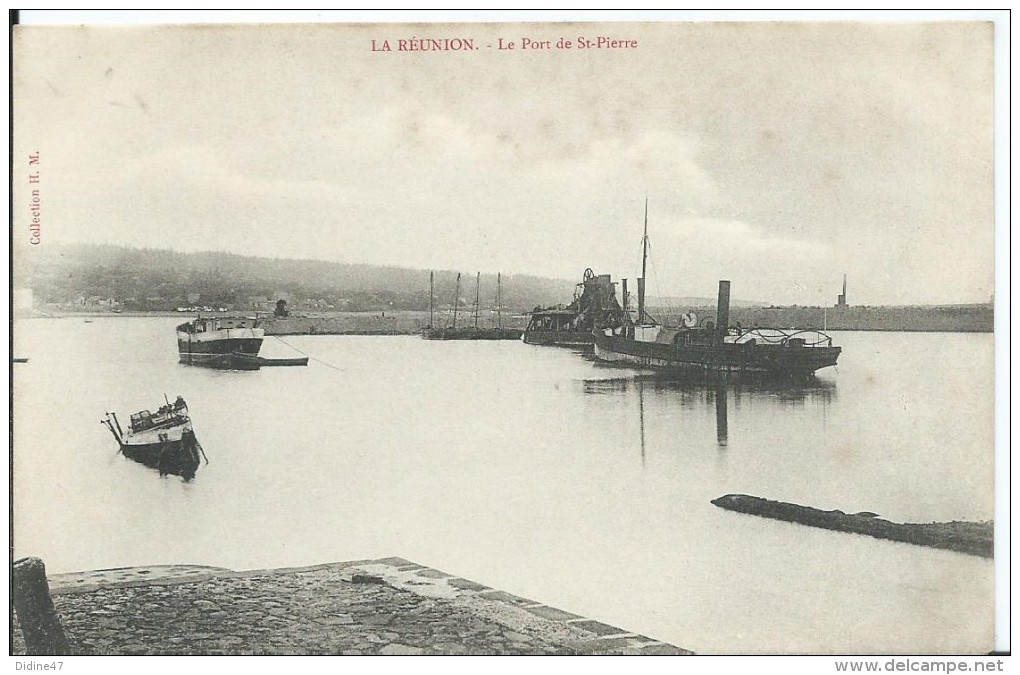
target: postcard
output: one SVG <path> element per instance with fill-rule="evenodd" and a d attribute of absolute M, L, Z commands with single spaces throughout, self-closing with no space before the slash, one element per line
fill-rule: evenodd
<path fill-rule="evenodd" d="M 996 563 L 1008 556 L 1007 513 L 996 510 L 995 337 L 996 279 L 996 23 L 992 18 L 745 19 L 678 20 L 21 25 L 13 26 L 11 533 L 15 613 L 11 654 L 442 655 L 446 654 L 955 655 L 978 658 L 1008 650 L 1008 633 L 996 635 Z"/>

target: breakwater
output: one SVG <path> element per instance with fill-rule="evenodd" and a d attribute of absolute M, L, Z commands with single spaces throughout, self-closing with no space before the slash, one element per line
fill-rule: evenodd
<path fill-rule="evenodd" d="M 296 314 L 285 317 L 265 317 L 260 323 L 268 335 L 399 335 L 416 334 L 429 324 L 429 311 L 409 311 L 393 312 L 342 312 L 315 314 Z M 525 317 L 516 317 L 504 314 L 501 322 L 503 326 L 523 330 Z M 468 315 L 462 314 L 457 326 L 473 326 L 473 319 Z M 447 325 L 449 321 L 444 314 L 435 316 L 437 326 Z M 478 322 L 480 327 L 488 327 L 494 325 L 493 321 Z"/>
<path fill-rule="evenodd" d="M 992 332 L 994 328 L 994 313 L 992 304 L 974 304 L 970 305 L 817 307 L 797 306 L 773 307 L 730 307 L 729 325 L 734 326 L 738 321 L 745 329 L 757 326 L 787 329 L 791 328 L 819 330 L 951 332 Z M 692 308 L 702 317 L 714 317 L 715 307 Z M 666 317 L 669 313 L 662 309 L 652 308 Z"/>
<path fill-rule="evenodd" d="M 718 507 L 743 513 L 837 531 L 861 534 L 883 539 L 948 550 L 989 558 L 993 557 L 993 525 L 990 521 L 977 523 L 956 521 L 945 523 L 897 523 L 885 520 L 872 513 L 862 513 L 848 514 L 838 510 L 826 511 L 810 507 L 740 494 L 729 494 L 711 501 Z"/>
<path fill-rule="evenodd" d="M 732 327 L 738 323 L 746 329 L 756 326 L 789 329 L 869 331 L 966 332 L 981 333 L 994 331 L 994 314 L 992 304 L 975 305 L 913 306 L 896 307 L 892 306 L 806 307 L 731 307 L 729 321 Z M 281 318 L 267 316 L 262 323 L 268 335 L 332 335 L 337 334 L 360 335 L 398 335 L 419 333 L 429 322 L 429 312 L 407 310 L 392 313 L 346 312 L 295 315 Z M 503 315 L 502 326 L 524 330 L 526 316 Z M 676 309 L 652 308 L 653 314 L 670 324 Z M 714 317 L 715 307 L 693 308 L 701 318 Z M 472 325 L 471 317 L 463 315 L 457 325 Z M 435 317 L 438 326 L 449 322 L 445 315 Z M 479 325 L 488 326 L 494 322 L 488 320 Z"/>

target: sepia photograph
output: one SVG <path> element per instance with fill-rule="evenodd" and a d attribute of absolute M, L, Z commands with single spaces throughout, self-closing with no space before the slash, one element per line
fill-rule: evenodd
<path fill-rule="evenodd" d="M 825 656 L 823 670 L 943 670 L 947 656 L 973 670 L 1000 670 L 1008 651 L 1008 431 L 997 437 L 996 386 L 1007 386 L 1008 268 L 1001 232 L 1009 227 L 1001 113 L 1008 98 L 1008 12 L 954 13 L 625 12 L 617 18 L 444 12 L 416 17 L 336 12 L 11 12 L 10 655 L 22 670 L 80 656 L 693 656 Z"/>

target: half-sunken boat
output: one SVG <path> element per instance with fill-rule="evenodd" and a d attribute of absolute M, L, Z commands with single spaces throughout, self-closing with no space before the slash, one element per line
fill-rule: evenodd
<path fill-rule="evenodd" d="M 258 355 L 265 333 L 257 318 L 249 317 L 224 317 L 197 318 L 192 321 L 178 325 L 176 329 L 180 361 L 184 364 L 228 369 L 255 370 L 264 365 Z"/>
<path fill-rule="evenodd" d="M 120 450 L 126 457 L 159 471 L 161 475 L 171 474 L 180 476 L 187 480 L 194 477 L 204 453 L 195 435 L 186 403 L 179 395 L 173 403 L 168 400 L 155 413 L 145 410 L 130 415 L 130 424 L 126 430 L 122 428 L 115 413 L 108 412 L 101 422 L 109 429 L 119 445 Z"/>
<path fill-rule="evenodd" d="M 480 272 L 476 277 L 476 295 L 473 307 L 474 324 L 457 327 L 457 322 L 461 275 L 458 273 L 452 309 L 452 324 L 442 326 L 435 326 L 434 290 L 434 276 L 430 271 L 430 320 L 428 326 L 423 327 L 421 333 L 423 338 L 431 340 L 518 340 L 521 336 L 521 330 L 502 326 L 501 274 L 497 274 L 497 296 L 496 300 L 497 314 L 496 326 L 479 326 L 480 290 Z"/>
<path fill-rule="evenodd" d="M 664 327 L 647 314 L 645 303 L 645 280 L 648 246 L 646 202 L 643 244 L 642 277 L 638 279 L 638 309 L 636 321 L 627 319 L 622 326 L 601 326 L 594 331 L 595 356 L 602 361 L 654 368 L 689 372 L 738 373 L 768 377 L 801 378 L 810 376 L 820 369 L 835 365 L 842 349 L 833 345 L 831 337 L 820 331 L 765 328 L 746 329 L 729 327 L 730 281 L 719 280 L 716 317 L 698 320 L 692 312 L 688 313 L 677 327 Z"/>
<path fill-rule="evenodd" d="M 616 298 L 614 285 L 610 275 L 596 275 L 589 267 L 584 273 L 582 282 L 577 284 L 573 300 L 569 305 L 543 308 L 538 306 L 531 312 L 523 336 L 524 343 L 539 345 L 556 345 L 572 347 L 590 347 L 594 342 L 593 332 L 595 328 L 623 325 L 625 312 Z M 622 289 L 625 304 L 627 294 L 626 279 Z"/>

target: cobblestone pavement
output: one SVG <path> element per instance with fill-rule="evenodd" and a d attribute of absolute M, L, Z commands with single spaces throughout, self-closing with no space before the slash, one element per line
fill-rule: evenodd
<path fill-rule="evenodd" d="M 193 566 L 133 568 L 50 576 L 50 586 L 55 606 L 75 653 L 107 655 L 134 654 L 183 655 L 348 655 L 689 654 L 685 650 L 397 558 L 290 569 L 241 572 Z M 24 654 L 20 631 L 15 626 L 13 654 Z"/>

